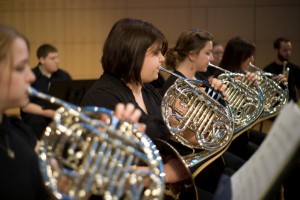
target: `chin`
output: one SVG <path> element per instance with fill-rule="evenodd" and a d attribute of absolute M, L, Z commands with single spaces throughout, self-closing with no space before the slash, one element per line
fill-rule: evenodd
<path fill-rule="evenodd" d="M 27 98 L 23 98 L 25 99 L 21 101 L 18 106 L 21 107 L 23 107 L 29 104 L 30 102 L 28 97 L 25 97 Z"/>
<path fill-rule="evenodd" d="M 208 68 L 209 67 L 205 67 L 201 69 L 202 70 L 198 72 L 206 72 Z"/>

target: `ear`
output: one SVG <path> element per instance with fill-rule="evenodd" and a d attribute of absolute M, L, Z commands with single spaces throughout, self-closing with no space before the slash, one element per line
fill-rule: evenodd
<path fill-rule="evenodd" d="M 39 58 L 39 63 L 41 63 L 43 65 L 45 63 L 45 59 L 46 58 L 43 57 Z"/>
<path fill-rule="evenodd" d="M 194 62 L 197 56 L 195 52 L 191 51 L 190 51 L 188 55 L 189 60 L 192 62 Z"/>

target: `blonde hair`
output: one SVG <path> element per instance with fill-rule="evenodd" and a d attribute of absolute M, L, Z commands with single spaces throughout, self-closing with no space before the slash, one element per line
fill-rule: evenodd
<path fill-rule="evenodd" d="M 174 70 L 177 64 L 183 61 L 188 55 L 191 51 L 197 54 L 203 49 L 208 41 L 212 41 L 213 40 L 213 36 L 210 32 L 203 30 L 197 29 L 193 29 L 191 30 L 187 30 L 181 33 L 181 34 L 177 40 L 175 47 L 173 48 L 168 49 L 168 50 L 165 57 L 166 57 L 166 61 L 165 62 L 168 69 L 172 69 Z"/>
<path fill-rule="evenodd" d="M 13 59 L 12 52 L 12 48 L 13 44 L 16 39 L 16 38 L 20 38 L 24 40 L 26 42 L 28 50 L 29 50 L 29 43 L 26 37 L 22 34 L 13 28 L 2 24 L 0 24 L 0 67 L 12 67 Z M 0 78 L 1 80 L 2 76 L 0 73 Z"/>

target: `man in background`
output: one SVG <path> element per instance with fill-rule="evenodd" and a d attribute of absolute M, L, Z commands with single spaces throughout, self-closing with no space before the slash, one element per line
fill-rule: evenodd
<path fill-rule="evenodd" d="M 290 62 L 290 58 L 292 51 L 292 46 L 291 41 L 284 37 L 280 37 L 275 40 L 273 45 L 276 55 L 275 60 L 264 68 L 264 71 L 269 72 L 276 74 L 284 74 L 288 80 L 289 100 L 292 100 L 296 102 L 299 100 L 300 84 L 300 67 Z M 288 175 L 283 184 L 284 192 L 284 199 L 287 200 L 292 199 L 299 198 L 299 191 L 300 169 L 300 156 L 298 155 L 296 163 L 291 170 L 290 174 Z"/>
<path fill-rule="evenodd" d="M 290 58 L 292 51 L 292 46 L 291 41 L 286 38 L 282 37 L 280 37 L 275 40 L 273 45 L 275 52 L 276 57 L 274 61 L 268 65 L 264 67 L 264 71 L 272 73 L 277 75 L 280 74 L 284 74 L 288 80 L 289 98 L 289 100 L 293 100 L 296 101 L 299 99 L 300 83 L 300 67 L 290 62 Z"/>
<path fill-rule="evenodd" d="M 36 77 L 36 80 L 31 86 L 39 91 L 43 93 L 48 94 L 49 88 L 51 81 L 58 80 L 70 80 L 72 79 L 69 73 L 59 68 L 59 56 L 57 48 L 50 44 L 42 44 L 37 50 L 38 65 L 33 68 L 32 70 Z M 21 108 L 21 114 L 22 120 L 33 128 L 39 140 L 42 136 L 46 127 L 52 119 L 56 111 L 51 109 L 46 109 L 45 106 L 48 102 L 35 97 L 30 97 L 30 103 L 25 106 L 26 107 Z"/>

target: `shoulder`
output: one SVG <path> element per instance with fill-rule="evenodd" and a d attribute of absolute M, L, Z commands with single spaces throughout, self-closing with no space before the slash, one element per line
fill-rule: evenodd
<path fill-rule="evenodd" d="M 66 71 L 62 69 L 58 69 L 57 71 L 52 74 L 54 75 L 52 75 L 54 79 L 59 79 L 70 80 L 72 79 L 70 74 Z"/>
<path fill-rule="evenodd" d="M 30 126 L 29 126 L 20 119 L 17 117 L 6 117 L 6 125 L 11 129 L 16 128 L 20 134 L 29 144 L 32 148 L 34 148 L 37 142 L 37 139 L 35 135 L 34 136 L 34 132 Z"/>
<path fill-rule="evenodd" d="M 270 63 L 264 67 L 263 68 L 264 71 L 272 73 L 279 74 L 280 72 L 281 70 L 282 72 L 282 65 L 278 65 L 274 60 L 272 63 Z"/>
<path fill-rule="evenodd" d="M 270 68 L 270 67 L 274 67 L 276 64 L 274 61 L 270 63 L 263 67 L 263 69 Z"/>
<path fill-rule="evenodd" d="M 100 92 L 103 91 L 108 91 L 113 92 L 120 91 L 124 91 L 125 89 L 126 88 L 124 83 L 120 80 L 109 74 L 105 73 L 100 76 L 100 77 L 91 88 L 91 90 L 95 90 Z"/>
<path fill-rule="evenodd" d="M 39 69 L 38 65 L 34 67 L 33 66 L 32 71 L 35 75 L 37 77 L 41 75 L 41 73 Z"/>
<path fill-rule="evenodd" d="M 293 68 L 297 70 L 300 70 L 300 66 L 293 63 L 290 63 L 289 61 L 288 65 L 289 65 Z"/>
<path fill-rule="evenodd" d="M 115 105 L 120 102 L 126 103 L 130 97 L 130 89 L 121 81 L 112 76 L 107 74 L 103 74 L 95 83 L 86 93 L 81 103 L 81 106 L 98 106 L 105 107 L 110 109 L 114 109 Z"/>

